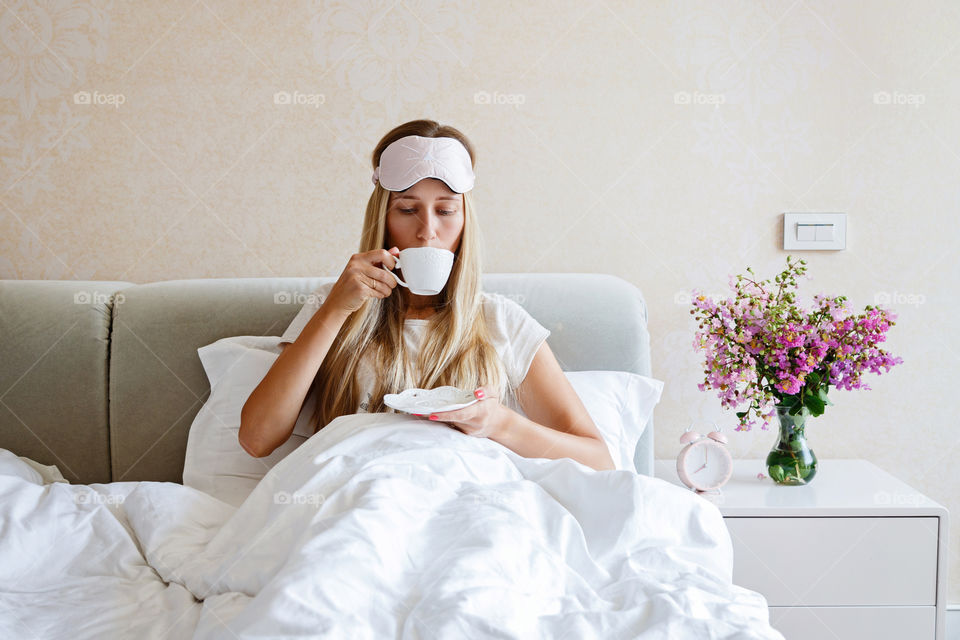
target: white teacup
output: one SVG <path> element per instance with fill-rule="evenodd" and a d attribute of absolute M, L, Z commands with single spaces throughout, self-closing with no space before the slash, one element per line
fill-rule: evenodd
<path fill-rule="evenodd" d="M 452 266 L 455 255 L 449 250 L 430 247 L 411 247 L 401 251 L 394 268 L 400 268 L 407 282 L 402 281 L 393 271 L 387 270 L 396 279 L 398 284 L 408 288 L 413 293 L 419 295 L 434 295 L 440 292 L 447 282 Z"/>

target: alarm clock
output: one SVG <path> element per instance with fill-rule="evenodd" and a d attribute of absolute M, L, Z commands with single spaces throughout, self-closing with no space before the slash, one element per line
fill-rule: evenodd
<path fill-rule="evenodd" d="M 715 429 L 706 436 L 691 430 L 692 426 L 688 427 L 680 439 L 681 443 L 686 445 L 680 452 L 677 459 L 677 472 L 680 479 L 684 484 L 699 493 L 719 493 L 720 488 L 731 478 L 733 467 L 732 457 L 726 447 L 727 438 L 714 422 Z"/>

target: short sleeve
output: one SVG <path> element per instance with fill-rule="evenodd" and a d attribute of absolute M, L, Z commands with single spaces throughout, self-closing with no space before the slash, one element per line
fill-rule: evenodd
<path fill-rule="evenodd" d="M 542 342 L 552 333 L 530 315 L 520 304 L 501 295 L 501 312 L 498 320 L 502 335 L 506 337 L 506 341 L 504 363 L 508 373 L 510 385 L 516 389 L 524 380 L 534 357 Z"/>
<path fill-rule="evenodd" d="M 309 298 L 282 335 L 279 344 L 290 343 L 294 342 L 313 316 L 323 303 L 335 282 L 329 282 L 322 285 L 309 295 Z"/>

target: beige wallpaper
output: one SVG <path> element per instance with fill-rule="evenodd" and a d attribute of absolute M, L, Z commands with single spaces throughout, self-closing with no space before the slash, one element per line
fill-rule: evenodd
<path fill-rule="evenodd" d="M 426 116 L 456 126 L 470 136 L 478 150 L 476 195 L 485 237 L 488 272 L 609 272 L 640 286 L 650 307 L 654 375 L 667 383 L 657 414 L 657 457 L 675 456 L 679 435 L 691 419 L 725 420 L 715 396 L 697 391 L 700 356 L 691 349 L 690 288 L 724 293 L 728 276 L 749 266 L 771 278 L 785 261 L 779 238 L 783 211 L 840 211 L 848 213 L 848 248 L 841 252 L 805 252 L 813 279 L 802 284 L 805 300 L 817 292 L 848 295 L 856 307 L 886 300 L 901 316 L 887 344 L 906 364 L 869 381 L 874 390 L 835 393 L 835 405 L 807 431 L 820 459 L 866 457 L 960 514 L 960 438 L 951 401 L 960 345 L 957 265 L 960 155 L 960 7 L 951 1 L 845 3 L 822 0 L 759 2 L 461 2 L 434 0 L 293 2 L 4 0 L 0 31 L 0 277 L 23 279 L 116 279 L 140 282 L 178 278 L 337 275 L 354 249 L 371 184 L 368 155 L 382 134 L 403 121 Z M 731 447 L 737 457 L 763 457 L 774 441 L 772 430 L 731 434 Z M 950 546 L 951 602 L 960 602 L 960 527 L 954 526 Z"/>

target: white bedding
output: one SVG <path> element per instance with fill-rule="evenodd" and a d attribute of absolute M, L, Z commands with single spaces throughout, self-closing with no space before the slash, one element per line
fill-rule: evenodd
<path fill-rule="evenodd" d="M 571 460 L 526 459 L 487 439 L 472 438 L 446 426 L 398 414 L 358 414 L 338 418 L 276 465 L 238 509 L 181 484 L 146 482 L 97 485 L 35 484 L 14 475 L 0 476 L 0 637 L 83 638 L 93 637 L 174 638 L 314 637 L 333 638 L 503 638 L 784 639 L 770 626 L 763 596 L 732 584 L 732 547 L 720 513 L 714 505 L 664 481 L 624 471 L 595 472 Z"/>

